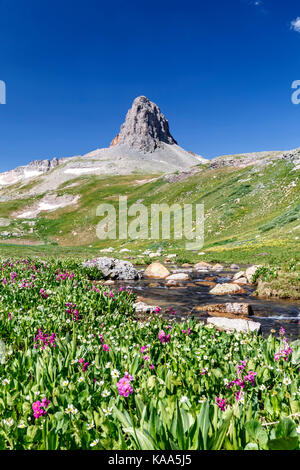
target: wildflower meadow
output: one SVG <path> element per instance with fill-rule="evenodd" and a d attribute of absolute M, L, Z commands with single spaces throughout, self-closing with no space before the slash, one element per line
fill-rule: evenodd
<path fill-rule="evenodd" d="M 299 375 L 300 341 L 289 341 L 282 327 L 278 338 L 272 333 L 267 339 L 251 332 L 246 334 L 221 332 L 190 317 L 176 321 L 171 307 L 169 317 L 163 317 L 158 309 L 146 320 L 138 318 L 134 310 L 135 295 L 126 287 L 115 289 L 105 285 L 75 261 L 9 259 L 1 261 L 0 284 L 0 449 L 70 450 L 74 449 L 171 450 L 254 450 L 299 449 L 300 430 Z"/>

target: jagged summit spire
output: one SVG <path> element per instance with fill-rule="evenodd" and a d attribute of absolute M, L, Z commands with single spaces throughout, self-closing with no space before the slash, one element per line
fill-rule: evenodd
<path fill-rule="evenodd" d="M 132 106 L 127 113 L 125 122 L 121 127 L 120 132 L 111 143 L 111 147 L 118 144 L 127 144 L 128 146 L 146 153 L 153 152 L 156 148 L 160 147 L 162 143 L 171 144 L 177 144 L 177 143 L 170 133 L 168 121 L 162 113 L 157 105 L 144 96 L 140 96 L 134 99 Z"/>

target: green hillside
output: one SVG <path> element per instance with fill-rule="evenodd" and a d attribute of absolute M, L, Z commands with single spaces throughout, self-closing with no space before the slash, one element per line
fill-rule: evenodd
<path fill-rule="evenodd" d="M 2 250 L 10 251 L 7 244 L 23 243 L 47 245 L 49 250 L 61 247 L 86 247 L 93 251 L 110 246 L 117 249 L 126 247 L 134 252 L 147 248 L 154 249 L 158 246 L 164 247 L 166 253 L 177 253 L 188 260 L 197 254 L 185 251 L 185 240 L 99 240 L 96 235 L 96 225 L 101 219 L 96 216 L 96 207 L 102 203 L 111 203 L 118 209 L 118 196 L 128 196 L 128 206 L 139 201 L 149 208 L 151 204 L 203 203 L 205 208 L 205 243 L 203 249 L 208 257 L 220 260 L 234 257 L 242 261 L 255 254 L 261 256 L 260 261 L 275 259 L 279 260 L 298 258 L 300 229 L 300 193 L 299 170 L 294 171 L 294 165 L 284 160 L 275 160 L 264 166 L 256 164 L 242 168 L 230 166 L 214 169 L 209 164 L 199 165 L 197 172 L 184 178 L 179 175 L 178 180 L 170 183 L 166 177 L 159 175 L 135 175 L 103 177 L 87 176 L 76 178 L 60 186 L 56 192 L 57 196 L 68 195 L 80 196 L 78 203 L 50 212 L 42 212 L 37 216 L 34 228 L 29 230 L 28 220 L 13 217 L 16 211 L 29 207 L 44 195 L 0 203 L 0 217 L 11 217 L 11 226 L 0 227 L 0 234 L 4 232 L 22 232 L 18 237 L 10 235 L 2 236 Z M 22 188 L 15 184 L 14 190 L 19 192 Z"/>

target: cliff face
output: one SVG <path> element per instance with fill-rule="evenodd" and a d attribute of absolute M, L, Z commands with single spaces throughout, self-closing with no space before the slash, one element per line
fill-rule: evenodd
<path fill-rule="evenodd" d="M 125 144 L 129 147 L 144 153 L 149 153 L 153 152 L 160 147 L 162 143 L 171 144 L 177 144 L 177 143 L 170 133 L 168 121 L 162 113 L 157 105 L 144 96 L 140 96 L 134 100 L 131 108 L 128 112 L 124 123 L 121 127 L 120 132 L 111 143 L 111 147 L 120 144 Z"/>

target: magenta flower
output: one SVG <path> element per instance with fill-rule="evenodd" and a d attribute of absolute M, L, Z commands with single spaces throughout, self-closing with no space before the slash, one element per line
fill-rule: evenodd
<path fill-rule="evenodd" d="M 225 411 L 226 410 L 227 402 L 225 399 L 223 399 L 216 397 L 216 403 L 219 408 L 223 411 Z"/>
<path fill-rule="evenodd" d="M 124 377 L 118 381 L 117 386 L 120 396 L 123 396 L 127 398 L 129 395 L 133 393 L 133 389 L 130 383 L 133 379 L 133 377 L 125 373 Z"/>
<path fill-rule="evenodd" d="M 55 341 L 56 335 L 55 333 L 52 333 L 50 336 L 47 332 L 43 333 L 41 329 L 39 329 L 39 331 L 37 335 L 35 337 L 35 343 L 34 347 L 37 348 L 40 344 L 40 349 L 43 350 L 47 348 L 45 347 L 51 347 L 49 346 L 56 347 Z"/>
<path fill-rule="evenodd" d="M 37 419 L 42 416 L 45 416 L 47 413 L 46 409 L 50 403 L 50 401 L 45 398 L 44 398 L 41 403 L 39 400 L 35 402 L 32 404 L 32 408 L 34 413 L 34 417 Z"/>
<path fill-rule="evenodd" d="M 256 372 L 252 371 L 250 371 L 247 376 L 246 374 L 244 377 L 244 381 L 247 382 L 251 383 L 252 386 L 255 386 L 255 377 L 257 374 Z"/>
<path fill-rule="evenodd" d="M 104 344 L 103 347 L 103 351 L 107 351 L 108 353 L 109 349 L 109 346 L 106 344 Z"/>
<path fill-rule="evenodd" d="M 67 279 L 72 279 L 74 278 L 74 274 L 73 272 L 69 273 L 67 270 L 63 273 L 59 270 L 55 272 L 56 276 L 56 280 L 59 281 L 63 281 Z"/>
<path fill-rule="evenodd" d="M 283 349 L 281 350 L 277 353 L 275 353 L 274 358 L 275 361 L 279 361 L 282 357 L 286 362 L 288 360 L 290 355 L 291 355 L 293 351 L 292 348 L 291 348 L 287 346 L 286 349 Z"/>
<path fill-rule="evenodd" d="M 237 372 L 238 374 L 243 370 L 245 369 L 247 362 L 248 361 L 240 361 L 240 363 L 236 366 L 237 368 Z"/>
<path fill-rule="evenodd" d="M 241 397 L 242 399 L 243 392 L 241 388 L 240 391 L 238 391 L 235 395 L 235 397 L 236 401 L 240 401 Z"/>
<path fill-rule="evenodd" d="M 44 289 L 40 289 L 40 293 L 43 298 L 47 299 L 48 298 L 48 294 L 46 293 Z"/>
<path fill-rule="evenodd" d="M 169 333 L 167 336 L 163 330 L 160 330 L 159 335 L 158 333 L 158 337 L 162 344 L 165 343 L 171 342 L 170 341 L 171 337 Z"/>
<path fill-rule="evenodd" d="M 170 309 L 169 307 L 169 314 L 174 315 L 178 312 L 176 311 L 171 307 Z"/>

